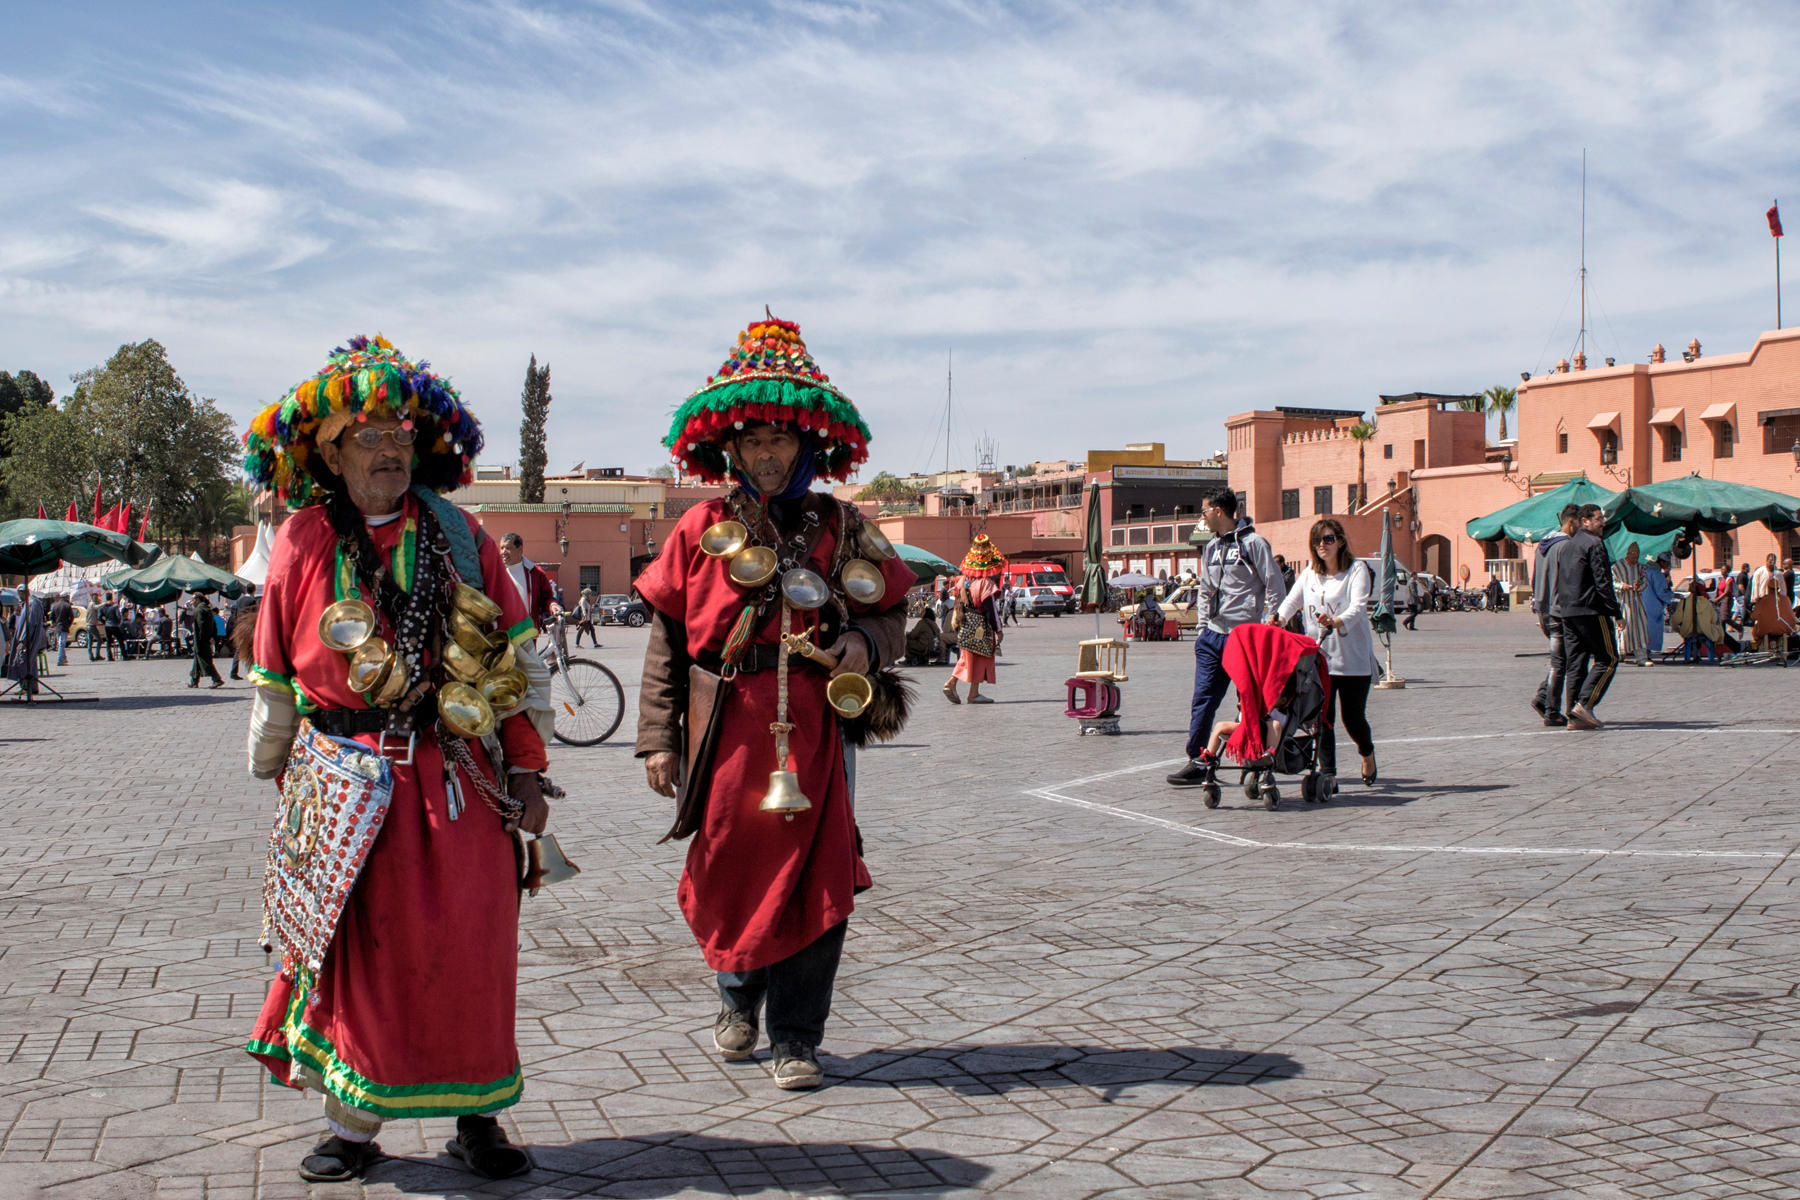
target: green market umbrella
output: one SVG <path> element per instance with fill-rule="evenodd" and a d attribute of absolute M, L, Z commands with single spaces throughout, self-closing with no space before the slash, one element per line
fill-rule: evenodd
<path fill-rule="evenodd" d="M 143 544 L 125 534 L 84 523 L 39 519 L 21 519 L 0 523 L 0 574 L 38 575 L 52 571 L 64 562 L 79 566 L 89 566 L 110 560 L 117 560 L 134 567 L 152 563 L 160 552 L 156 547 Z"/>
<path fill-rule="evenodd" d="M 183 593 L 222 593 L 233 600 L 244 592 L 247 583 L 231 573 L 191 558 L 172 555 L 144 568 L 114 572 L 104 577 L 104 585 L 120 592 L 135 603 L 147 605 L 161 605 Z"/>
<path fill-rule="evenodd" d="M 1376 581 L 1376 603 L 1370 615 L 1371 627 L 1376 634 L 1390 635 L 1396 630 L 1395 607 L 1395 593 L 1397 581 L 1397 564 L 1393 553 L 1391 523 L 1383 520 L 1381 547 L 1379 558 L 1381 563 L 1380 578 Z"/>
<path fill-rule="evenodd" d="M 1635 532 L 1621 525 L 1606 536 L 1604 540 L 1610 558 L 1615 562 L 1623 561 L 1630 546 L 1635 543 L 1640 547 L 1641 561 L 1647 562 L 1671 550 L 1680 533 L 1674 530 L 1663 533 L 1649 534 Z"/>
<path fill-rule="evenodd" d="M 1619 516 L 1626 528 L 1642 533 L 1659 533 L 1689 529 L 1716 532 L 1760 522 L 1776 533 L 1800 528 L 1800 498 L 1745 484 L 1690 475 L 1627 489 L 1620 497 Z M 1615 514 L 1608 510 L 1609 526 Z"/>
<path fill-rule="evenodd" d="M 1106 577 L 1103 538 L 1104 534 L 1099 485 L 1097 481 L 1090 485 L 1088 498 L 1084 552 L 1084 569 L 1080 600 L 1081 605 L 1096 611 L 1105 606 L 1109 596 L 1109 585 Z"/>
<path fill-rule="evenodd" d="M 1518 542 L 1536 542 L 1558 528 L 1560 511 L 1568 504 L 1597 504 L 1606 510 L 1609 526 L 1612 522 L 1622 494 L 1595 484 L 1584 476 L 1573 479 L 1550 491 L 1527 497 L 1492 513 L 1469 521 L 1466 525 L 1468 536 L 1479 541 L 1506 537 Z"/>
<path fill-rule="evenodd" d="M 955 575 L 958 571 L 955 565 L 931 552 L 901 543 L 892 543 L 900 559 L 912 569 L 917 583 L 926 583 L 939 576 Z"/>

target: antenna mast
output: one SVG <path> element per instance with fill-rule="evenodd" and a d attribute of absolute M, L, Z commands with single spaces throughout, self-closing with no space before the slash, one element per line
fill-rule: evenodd
<path fill-rule="evenodd" d="M 945 459 L 945 472 L 947 477 L 950 468 L 950 445 L 952 421 L 952 409 L 953 349 L 947 351 L 946 396 Z M 949 486 L 947 480 L 945 486 Z"/>
<path fill-rule="evenodd" d="M 1578 353 L 1585 359 L 1586 274 L 1585 257 L 1585 203 L 1586 153 L 1583 147 L 1582 156 L 1581 194 L 1580 287 L 1580 307 L 1581 315 L 1580 330 L 1578 334 Z"/>

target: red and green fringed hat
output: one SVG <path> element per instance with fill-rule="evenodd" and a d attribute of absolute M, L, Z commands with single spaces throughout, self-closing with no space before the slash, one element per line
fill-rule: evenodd
<path fill-rule="evenodd" d="M 428 362 L 407 360 L 386 338 L 358 336 L 332 351 L 326 366 L 255 416 L 245 436 L 244 472 L 255 485 L 272 490 L 295 510 L 319 498 L 314 460 L 319 442 L 335 439 L 347 424 L 371 415 L 394 417 L 418 427 L 412 462 L 413 481 L 445 493 L 471 481 L 473 462 L 484 444 L 480 425 L 450 384 L 429 370 Z"/>
<path fill-rule="evenodd" d="M 789 423 L 804 437 L 814 438 L 818 477 L 845 481 L 868 456 L 869 430 L 852 402 L 833 386 L 808 353 L 797 323 L 766 317 L 741 331 L 729 357 L 712 377 L 678 407 L 664 444 L 671 452 L 671 461 L 687 472 L 716 483 L 732 477 L 722 442 L 750 423 Z"/>
<path fill-rule="evenodd" d="M 976 536 L 960 567 L 961 573 L 967 578 L 989 578 L 1001 574 L 1006 565 L 1007 559 L 993 544 L 984 532 Z"/>

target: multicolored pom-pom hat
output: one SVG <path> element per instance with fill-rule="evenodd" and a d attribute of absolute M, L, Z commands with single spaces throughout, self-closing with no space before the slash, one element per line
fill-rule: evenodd
<path fill-rule="evenodd" d="M 996 576 L 1004 572 L 1007 559 L 993 544 L 987 534 L 983 533 L 976 536 L 960 567 L 961 573 L 967 578 L 987 578 Z"/>
<path fill-rule="evenodd" d="M 327 366 L 257 414 L 244 437 L 246 449 L 243 469 L 254 485 L 270 489 L 296 510 L 319 497 L 314 459 L 319 443 L 336 438 L 347 424 L 370 415 L 393 417 L 417 427 L 412 470 L 414 481 L 442 494 L 473 480 L 473 463 L 484 443 L 479 423 L 464 405 L 456 389 L 428 369 L 429 363 L 408 361 L 386 338 L 358 336 L 332 351 Z"/>
<path fill-rule="evenodd" d="M 665 445 L 671 452 L 671 461 L 689 473 L 717 483 L 732 478 L 722 442 L 752 423 L 787 423 L 814 442 L 818 476 L 844 482 L 868 457 L 869 430 L 852 402 L 838 390 L 816 364 L 802 340 L 798 324 L 767 316 L 741 331 L 729 357 L 712 377 L 677 408 Z"/>

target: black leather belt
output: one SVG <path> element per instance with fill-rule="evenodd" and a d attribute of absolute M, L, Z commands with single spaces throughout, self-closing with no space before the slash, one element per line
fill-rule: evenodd
<path fill-rule="evenodd" d="M 735 665 L 737 674 L 752 674 L 776 669 L 779 661 L 780 645 L 756 644 L 749 647 Z M 696 661 L 702 668 L 720 674 L 722 661 L 719 654 L 706 652 L 697 656 Z M 790 655 L 789 671 L 797 671 L 819 665 L 799 655 Z"/>
<path fill-rule="evenodd" d="M 336 708 L 319 710 L 307 715 L 314 727 L 326 734 L 337 737 L 349 737 L 365 733 L 379 733 L 386 729 L 392 712 L 388 709 L 355 709 Z M 429 722 L 424 718 L 435 715 L 435 705 L 429 696 L 410 711 L 413 730 L 423 729 Z"/>

